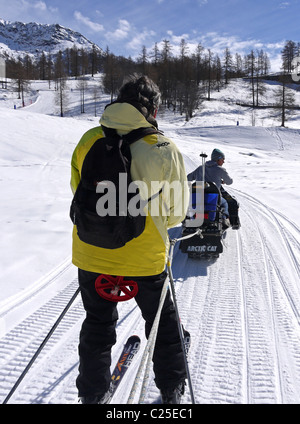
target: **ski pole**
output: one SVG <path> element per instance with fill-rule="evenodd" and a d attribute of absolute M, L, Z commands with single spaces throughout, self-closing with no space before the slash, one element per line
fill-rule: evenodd
<path fill-rule="evenodd" d="M 153 356 L 156 339 L 159 323 L 162 308 L 166 295 L 168 289 L 170 285 L 170 277 L 172 277 L 172 273 L 168 272 L 168 275 L 165 281 L 162 291 L 159 305 L 157 313 L 153 324 L 151 330 L 145 350 L 142 358 L 140 364 L 131 392 L 128 399 L 128 404 L 133 402 L 134 395 L 137 389 L 138 382 L 141 377 L 142 372 L 146 361 L 147 360 L 140 394 L 139 403 L 143 403 L 145 398 L 146 392 L 146 385 L 149 379 L 150 373 L 150 368 Z M 174 247 L 177 241 L 192 237 L 199 234 L 201 238 L 202 234 L 199 228 L 195 233 L 188 235 L 178 239 L 171 240 L 168 262 L 168 264 L 171 264 L 173 259 L 173 253 Z M 186 364 L 186 358 L 184 342 L 184 336 L 182 332 L 181 341 L 185 359 L 185 365 L 187 369 L 188 367 Z M 177 307 L 177 322 L 180 322 L 178 311 Z M 191 397 L 193 398 L 191 383 L 190 384 Z M 183 331 L 181 325 L 180 327 L 181 332 Z M 190 371 L 187 371 L 188 376 Z M 174 298 L 174 294 L 172 297 Z"/>
<path fill-rule="evenodd" d="M 201 153 L 200 156 L 202 159 L 202 175 L 203 187 L 204 189 L 205 179 L 205 161 L 207 157 L 207 154 L 203 153 Z"/>
<path fill-rule="evenodd" d="M 150 344 L 149 349 L 148 356 L 145 369 L 143 381 L 140 394 L 139 403 L 139 404 L 144 403 L 144 401 L 146 393 L 146 386 L 148 382 L 150 375 L 150 369 L 152 362 L 153 356 L 159 325 L 161 313 L 164 302 L 169 286 L 168 275 L 166 279 L 167 283 L 160 300 L 159 308 L 157 313 L 156 318 L 153 324 L 154 329 L 151 343 Z"/>
<path fill-rule="evenodd" d="M 184 359 L 187 376 L 190 393 L 193 405 L 195 403 L 193 388 L 189 368 L 188 361 L 184 343 L 184 337 L 183 328 L 181 324 L 180 319 L 177 301 L 176 299 L 176 295 L 174 283 L 171 266 L 173 255 L 174 248 L 177 241 L 177 239 L 174 239 L 170 241 L 171 244 L 169 258 L 167 265 L 171 290 L 173 299 L 174 306 L 176 314 L 179 334 L 180 336 L 181 344 L 184 356 Z"/>
<path fill-rule="evenodd" d="M 148 339 L 137 373 L 128 399 L 127 404 L 132 404 L 134 399 L 135 394 L 137 390 L 139 379 L 140 381 L 141 377 L 145 363 L 147 359 L 149 352 L 153 354 L 154 347 L 156 339 L 159 323 L 161 312 L 165 299 L 169 286 L 168 276 L 164 283 L 162 290 L 159 304 L 158 308 Z M 146 370 L 145 373 L 146 377 L 149 372 Z M 147 362 L 150 363 L 150 361 Z"/>
<path fill-rule="evenodd" d="M 22 373 L 5 399 L 4 398 L 3 404 L 6 404 L 13 394 L 31 367 L 38 356 L 49 339 L 57 327 L 68 310 L 74 301 L 80 291 L 80 288 L 77 288 L 77 289 L 57 320 L 47 335 L 34 355 Z"/>
<path fill-rule="evenodd" d="M 153 334 L 153 342 L 151 342 L 149 349 L 148 357 L 146 365 L 145 370 L 139 401 L 140 404 L 144 402 L 145 397 L 146 393 L 146 386 L 149 379 L 150 373 L 150 368 L 152 361 L 157 333 L 159 324 L 159 320 L 163 303 L 161 298 L 159 308 L 160 308 L 156 316 L 156 318 L 152 328 L 155 327 Z M 171 265 L 173 258 L 173 249 L 172 245 L 174 242 L 174 247 L 178 239 L 172 241 L 171 244 L 170 249 L 170 253 L 168 261 Z M 201 233 L 199 228 L 196 232 L 191 235 L 182 238 L 188 238 Z M 170 276 L 169 272 L 166 280 L 168 283 L 168 287 L 170 284 Z M 163 300 L 166 298 L 164 294 Z M 166 287 L 166 293 L 168 288 Z M 184 337 L 183 335 L 182 341 Z M 185 353 L 185 346 L 184 351 Z"/>

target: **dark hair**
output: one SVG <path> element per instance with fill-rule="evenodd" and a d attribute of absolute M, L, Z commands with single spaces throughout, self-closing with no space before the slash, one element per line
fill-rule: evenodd
<path fill-rule="evenodd" d="M 117 102 L 126 102 L 131 104 L 134 106 L 147 118 L 151 115 L 153 115 L 155 111 L 159 107 L 161 96 L 160 91 L 157 85 L 148 77 L 144 75 L 133 74 L 125 79 L 123 84 L 119 91 Z"/>

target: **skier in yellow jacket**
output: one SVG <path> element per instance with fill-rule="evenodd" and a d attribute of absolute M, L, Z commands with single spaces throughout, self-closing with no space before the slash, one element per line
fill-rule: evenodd
<path fill-rule="evenodd" d="M 80 333 L 79 352 L 80 361 L 77 385 L 81 403 L 106 403 L 110 395 L 110 380 L 111 348 L 116 341 L 115 328 L 118 316 L 116 303 L 104 299 L 95 291 L 95 280 L 100 274 L 128 277 L 138 283 L 138 293 L 135 298 L 145 320 L 146 335 L 148 338 L 158 306 L 161 291 L 166 275 L 165 269 L 169 247 L 168 228 L 178 225 L 185 217 L 189 199 L 189 194 L 183 158 L 175 144 L 168 138 L 159 133 L 146 136 L 130 145 L 132 158 L 131 167 L 131 174 L 133 181 L 142 181 L 146 189 L 145 199 L 149 193 L 153 195 L 153 186 L 159 194 L 159 206 L 154 208 L 156 213 L 149 208 L 146 218 L 145 228 L 141 235 L 130 241 L 123 247 L 115 249 L 106 249 L 87 244 L 79 239 L 75 225 L 73 232 L 73 264 L 77 266 L 82 299 L 87 314 Z M 160 93 L 156 84 L 147 77 L 134 75 L 121 87 L 117 101 L 107 106 L 99 122 L 105 127 L 115 129 L 120 135 L 124 135 L 135 129 L 149 127 L 157 128 L 156 115 L 160 100 Z M 160 389 L 163 403 L 178 403 L 184 391 L 184 381 L 186 377 L 184 359 L 173 304 L 168 292 L 163 309 L 153 359 L 156 386 Z M 74 194 L 80 181 L 81 169 L 85 156 L 96 140 L 104 136 L 101 125 L 86 132 L 76 147 L 72 157 L 71 170 L 71 186 Z"/>

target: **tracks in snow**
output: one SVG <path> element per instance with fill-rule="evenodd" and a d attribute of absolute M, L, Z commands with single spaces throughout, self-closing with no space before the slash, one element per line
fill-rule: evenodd
<path fill-rule="evenodd" d="M 25 404 L 52 403 L 60 404 L 73 403 L 77 395 L 75 382 L 78 371 L 78 355 L 77 351 L 79 331 L 85 314 L 80 297 L 79 295 L 47 343 L 11 399 L 9 403 Z M 41 344 L 78 287 L 77 277 L 70 281 L 69 265 L 65 265 L 63 270 L 60 266 L 48 278 L 48 285 L 44 278 L 43 283 L 38 285 L 35 302 L 38 306 L 34 312 L 25 317 L 3 336 L 0 340 L 0 403 L 4 401 L 9 392 Z M 143 333 L 143 324 L 137 307 L 130 301 L 119 305 L 118 343 L 113 352 L 113 362 L 117 357 L 128 336 L 132 334 L 132 327 L 139 333 Z M 29 293 L 24 293 L 23 298 L 25 307 L 23 311 L 21 299 L 14 303 L 14 313 L 26 314 L 28 310 L 25 303 L 29 301 Z M 1 314 L 5 317 L 9 312 L 6 304 Z M 46 293 L 57 290 L 56 294 L 51 296 L 45 301 L 49 295 Z M 61 283 L 61 290 L 56 289 Z"/>
<path fill-rule="evenodd" d="M 1 373 L 0 396 L 4 398 L 7 393 L 7 387 L 11 388 L 21 373 L 35 353 L 49 331 L 77 288 L 76 280 L 74 280 L 43 305 L 17 325 L 1 339 L 0 354 Z M 52 384 L 48 369 L 48 365 L 52 360 L 53 351 L 61 349 L 62 353 L 65 350 L 64 341 L 68 334 L 82 317 L 83 309 L 80 303 L 77 299 L 46 345 L 41 354 L 21 384 L 14 397 L 12 402 L 19 403 L 40 403 L 41 389 L 44 394 L 48 391 L 47 387 Z M 36 380 L 36 376 L 42 366 L 46 366 L 43 371 L 44 375 L 44 388 Z M 64 355 L 60 360 L 55 362 L 56 373 L 64 363 L 68 362 L 68 356 Z M 28 381 L 35 382 L 36 389 L 28 389 Z"/>
<path fill-rule="evenodd" d="M 223 254 L 216 261 L 192 260 L 180 252 L 177 244 L 174 251 L 173 269 L 178 303 L 182 322 L 192 334 L 192 345 L 188 356 L 196 403 L 300 403 L 300 292 L 299 285 L 300 233 L 299 228 L 284 216 L 245 193 L 235 190 L 241 205 L 240 213 L 242 226 L 239 231 L 228 230 Z M 76 278 L 70 278 L 69 269 L 66 264 L 40 285 L 35 293 L 29 293 L 36 301 L 36 306 L 30 314 L 26 308 L 29 298 L 21 308 L 28 313 L 0 339 L 0 401 L 4 398 L 33 355 L 78 286 Z M 13 403 L 72 403 L 76 396 L 75 380 L 77 375 L 78 358 L 77 353 L 78 336 L 84 313 L 79 296 L 12 398 Z M 113 364 L 116 359 L 127 337 L 136 332 L 143 340 L 144 324 L 134 300 L 119 304 L 118 342 L 113 351 Z M 116 394 L 114 403 L 125 403 L 135 374 L 129 373 Z M 147 404 L 157 402 L 158 392 L 152 380 L 149 385 L 146 400 Z M 190 395 L 187 387 L 183 401 L 190 404 Z M 180 228 L 171 230 L 171 237 L 180 236 Z M 14 307 L 20 314 L 21 300 Z M 140 354 L 142 355 L 145 339 Z M 50 296 L 52 290 L 55 294 Z"/>
<path fill-rule="evenodd" d="M 242 206 L 240 211 L 242 226 L 238 232 L 228 231 L 224 252 L 216 262 L 208 263 L 201 261 L 183 259 L 179 252 L 175 260 L 174 276 L 177 276 L 177 289 L 179 294 L 181 315 L 192 334 L 192 345 L 190 361 L 191 371 L 196 393 L 196 400 L 200 403 L 298 403 L 300 399 L 300 331 L 299 327 L 300 297 L 299 276 L 300 230 L 284 216 L 244 193 L 237 193 Z"/>
<path fill-rule="evenodd" d="M 247 302 L 251 295 L 259 298 L 260 302 L 246 304 L 248 324 L 248 329 L 256 319 L 263 337 L 257 350 L 253 349 L 250 334 L 248 338 L 250 359 L 257 356 L 257 361 L 250 361 L 249 385 L 250 397 L 255 403 L 299 403 L 300 399 L 299 391 L 300 385 L 300 290 L 299 281 L 300 231 L 293 223 L 281 214 L 248 195 L 240 193 L 246 218 L 255 236 L 252 243 L 259 257 L 261 257 L 260 264 L 264 277 L 260 282 L 254 279 L 245 284 L 245 301 Z M 270 383 L 265 386 L 264 393 L 260 390 L 263 386 L 257 376 L 264 377 L 265 381 Z M 251 261 L 245 256 L 240 261 L 240 265 Z M 257 286 L 253 291 L 253 283 Z M 242 233 L 237 236 L 242 239 Z"/>

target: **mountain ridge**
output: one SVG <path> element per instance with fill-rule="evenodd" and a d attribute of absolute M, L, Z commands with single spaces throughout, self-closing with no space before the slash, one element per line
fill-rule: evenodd
<path fill-rule="evenodd" d="M 83 48 L 89 51 L 95 47 L 98 51 L 102 52 L 101 48 L 80 33 L 65 27 L 57 23 L 53 24 L 42 24 L 34 22 L 26 23 L 17 21 L 13 22 L 4 20 L 0 18 L 0 57 L 22 57 L 28 54 L 36 59 L 42 52 L 56 54 L 60 50 L 64 51 L 68 48 L 73 48 L 75 46 L 79 49 Z"/>

